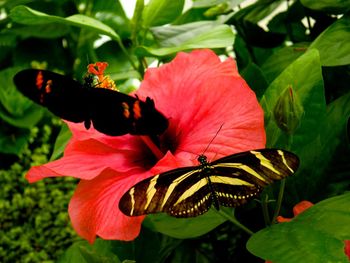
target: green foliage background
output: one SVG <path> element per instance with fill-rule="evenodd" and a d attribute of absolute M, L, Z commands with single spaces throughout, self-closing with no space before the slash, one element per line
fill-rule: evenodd
<path fill-rule="evenodd" d="M 350 167 L 349 157 L 350 103 L 350 0 L 316 0 L 260 0 L 247 6 L 241 0 L 193 0 L 190 8 L 184 10 L 184 1 L 163 0 L 137 1 L 132 19 L 127 18 L 119 1 L 70 0 L 54 1 L 11 0 L 1 1 L 0 32 L 0 183 L 0 262 L 46 262 L 58 260 L 62 262 L 121 262 L 128 259 L 143 262 L 262 262 L 266 259 L 276 262 L 348 262 L 344 252 L 344 240 L 350 239 L 350 208 L 349 203 Z M 274 214 L 280 185 L 276 184 L 264 191 L 259 202 L 255 201 L 235 210 L 235 216 L 256 233 L 251 238 L 243 231 L 211 211 L 204 215 L 193 219 L 179 220 L 163 215 L 147 216 L 141 236 L 132 242 L 97 240 L 93 246 L 79 239 L 71 228 L 67 212 L 67 205 L 76 183 L 73 179 L 65 178 L 48 179 L 29 186 L 23 176 L 29 167 L 60 157 L 70 136 L 65 126 L 46 111 L 22 96 L 12 84 L 12 76 L 21 69 L 32 67 L 47 68 L 80 80 L 86 71 L 86 64 L 103 60 L 109 63 L 108 72 L 124 93 L 136 88 L 133 79 L 142 80 L 145 69 L 151 62 L 163 63 L 169 61 L 179 52 L 198 48 L 211 48 L 219 55 L 235 55 L 241 74 L 256 93 L 265 112 L 267 146 L 292 150 L 300 157 L 301 167 L 295 176 L 287 179 L 280 214 L 292 217 L 292 206 L 305 199 L 317 204 L 291 223 L 269 225 Z M 296 242 L 286 242 L 287 238 Z"/>

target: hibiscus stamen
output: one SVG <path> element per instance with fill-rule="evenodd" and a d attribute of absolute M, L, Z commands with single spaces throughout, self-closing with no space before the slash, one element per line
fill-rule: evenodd
<path fill-rule="evenodd" d="M 88 71 L 88 74 L 91 74 L 96 76 L 98 80 L 98 82 L 96 85 L 96 87 L 100 88 L 104 88 L 108 89 L 117 90 L 116 86 L 114 82 L 110 77 L 109 75 L 104 76 L 104 72 L 108 65 L 108 63 L 104 62 L 97 62 L 93 64 L 89 64 L 87 67 Z"/>
<path fill-rule="evenodd" d="M 163 153 L 156 145 L 151 139 L 149 136 L 140 136 L 141 138 L 151 151 L 158 160 L 162 159 L 164 155 Z"/>

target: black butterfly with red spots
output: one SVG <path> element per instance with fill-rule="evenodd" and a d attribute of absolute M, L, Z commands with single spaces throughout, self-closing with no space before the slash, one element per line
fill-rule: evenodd
<path fill-rule="evenodd" d="M 29 69 L 18 72 L 14 77 L 14 82 L 18 89 L 27 97 L 33 101 L 49 109 L 52 113 L 65 120 L 77 123 L 84 122 L 85 127 L 89 129 L 92 123 L 95 129 L 102 133 L 113 136 L 118 136 L 126 134 L 139 135 L 160 135 L 168 128 L 168 121 L 166 117 L 155 108 L 154 101 L 148 97 L 143 101 L 136 97 L 131 96 L 109 89 L 95 87 L 87 80 L 84 85 L 66 76 L 45 70 Z"/>

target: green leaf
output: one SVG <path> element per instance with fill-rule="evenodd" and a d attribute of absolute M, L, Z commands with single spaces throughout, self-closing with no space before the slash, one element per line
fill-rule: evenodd
<path fill-rule="evenodd" d="M 108 243 L 111 242 L 100 240 L 96 240 L 96 242 L 92 245 L 85 241 L 79 241 L 75 243 L 70 247 L 68 249 L 65 253 L 58 261 L 60 263 L 73 263 L 77 262 L 86 263 L 100 263 L 98 262 L 107 263 L 119 263 L 121 262 L 118 257 L 111 252 Z"/>
<path fill-rule="evenodd" d="M 239 20 L 243 19 L 244 21 L 248 21 L 254 24 L 256 24 L 261 20 L 268 16 L 280 5 L 282 1 L 280 0 L 276 0 L 278 1 L 257 1 L 257 2 L 246 7 L 238 11 L 234 16 L 234 20 Z"/>
<path fill-rule="evenodd" d="M 311 131 L 315 129 L 324 118 L 326 110 L 326 105 L 324 96 L 323 81 L 321 67 L 317 50 L 310 50 L 295 61 L 280 74 L 271 84 L 266 91 L 260 102 L 263 108 L 265 113 L 267 141 L 267 146 L 282 147 L 292 149 L 297 149 L 306 145 L 315 138 L 315 134 Z M 304 110 L 304 115 L 300 121 L 301 123 L 293 136 L 293 141 L 290 143 L 290 137 L 277 127 L 273 114 L 273 112 L 280 96 L 289 86 L 299 99 Z"/>
<path fill-rule="evenodd" d="M 21 24 L 32 25 L 38 25 L 51 23 L 55 22 L 75 26 L 92 30 L 97 33 L 106 35 L 117 41 L 120 41 L 120 37 L 113 29 L 99 21 L 90 17 L 83 15 L 78 14 L 70 16 L 66 18 L 45 14 L 47 13 L 40 12 L 24 6 L 17 6 L 11 10 L 10 15 L 13 21 Z"/>
<path fill-rule="evenodd" d="M 323 262 L 350 262 L 344 252 L 344 240 L 350 240 L 350 211 L 349 207 L 350 199 L 350 193 L 343 195 L 327 199 L 313 206 L 300 214 L 290 222 L 282 223 L 264 229 L 253 235 L 247 243 L 247 247 L 250 252 L 257 256 L 275 263 Z"/>
<path fill-rule="evenodd" d="M 219 215 L 214 209 L 210 209 L 208 212 L 203 215 L 193 218 L 181 219 L 169 216 L 166 214 L 156 214 L 148 215 L 143 223 L 147 227 L 157 232 L 159 232 L 175 238 L 180 238 L 180 239 L 197 237 L 207 233 L 221 224 L 227 220 Z M 226 207 L 221 209 L 227 209 Z"/>
<path fill-rule="evenodd" d="M 230 27 L 226 25 L 216 25 L 210 22 L 196 22 L 194 23 L 178 26 L 172 26 L 160 29 L 161 28 L 152 29 L 156 37 L 160 42 L 161 48 L 155 48 L 142 46 L 137 48 L 136 53 L 141 56 L 152 55 L 161 57 L 181 51 L 186 50 L 200 48 L 222 48 L 233 45 L 234 35 Z"/>
<path fill-rule="evenodd" d="M 143 11 L 143 17 L 144 25 L 147 29 L 152 26 L 158 26 L 170 23 L 176 19 L 177 17 L 181 15 L 184 4 L 184 0 L 179 0 L 175 1 L 171 0 L 151 0 L 145 7 Z"/>
<path fill-rule="evenodd" d="M 52 155 L 51 156 L 50 161 L 56 160 L 58 158 L 62 155 L 66 146 L 72 135 L 72 134 L 67 125 L 65 124 L 63 125 L 62 125 L 61 129 L 55 142 L 55 143 Z"/>
<path fill-rule="evenodd" d="M 0 71 L 0 79 L 2 84 L 0 90 L 0 118 L 12 125 L 16 127 L 23 128 L 30 128 L 36 125 L 43 115 L 43 109 L 22 95 L 15 87 L 12 80 L 14 75 L 19 71 L 19 68 L 7 68 L 7 69 Z"/>
<path fill-rule="evenodd" d="M 1 124 L 0 135 L 0 153 L 19 155 L 22 151 L 25 145 L 27 144 L 30 137 L 30 131 L 27 129 L 17 129 L 19 128 L 14 129 L 13 127 L 9 127 L 5 124 L 3 123 Z"/>
<path fill-rule="evenodd" d="M 346 137 L 348 120 L 350 116 L 350 92 L 347 93 L 334 101 L 328 105 L 326 118 L 325 119 L 324 126 L 321 130 L 321 139 L 325 146 L 333 144 L 335 146 L 340 143 L 345 143 L 339 140 L 339 134 L 343 132 L 343 138 Z M 335 144 L 335 139 L 337 140 Z"/>
<path fill-rule="evenodd" d="M 242 3 L 245 0 L 229 0 L 231 1 L 223 0 L 193 0 L 193 7 L 196 8 L 209 7 L 225 3 L 229 2 L 230 6 L 236 6 Z"/>
<path fill-rule="evenodd" d="M 70 27 L 66 25 L 58 23 L 48 23 L 50 24 L 40 25 L 29 25 L 24 27 L 20 27 L 12 28 L 9 31 L 24 38 L 28 38 L 32 37 L 48 39 L 49 38 L 57 38 L 61 37 L 65 35 L 70 31 Z"/>
<path fill-rule="evenodd" d="M 263 95 L 265 91 L 268 86 L 265 76 L 261 68 L 254 63 L 250 62 L 247 67 L 246 66 L 242 72 L 240 72 L 245 81 L 246 81 L 251 89 L 255 92 L 258 99 Z"/>
<path fill-rule="evenodd" d="M 272 81 L 285 69 L 294 61 L 303 54 L 304 54 L 308 47 L 309 46 L 305 43 L 299 43 L 294 45 L 285 47 L 277 51 L 267 59 L 261 67 L 261 69 L 264 73 L 265 76 L 268 81 Z"/>
<path fill-rule="evenodd" d="M 323 11 L 328 13 L 339 14 L 345 13 L 350 10 L 350 0 L 320 0 L 316 1 L 312 0 L 301 0 L 302 5 L 306 7 L 314 10 Z"/>
<path fill-rule="evenodd" d="M 350 64 L 350 15 L 345 15 L 340 19 L 335 22 L 317 37 L 314 41 L 310 46 L 310 49 L 314 48 L 319 50 L 321 59 L 321 64 L 324 66 L 332 66 L 345 65 Z"/>

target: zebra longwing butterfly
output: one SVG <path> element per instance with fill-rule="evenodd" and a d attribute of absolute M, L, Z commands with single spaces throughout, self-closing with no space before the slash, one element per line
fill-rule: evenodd
<path fill-rule="evenodd" d="M 297 169 L 299 165 L 299 158 L 294 154 L 285 150 L 273 149 L 259 149 L 230 155 L 209 163 L 205 155 L 198 156 L 199 166 L 185 167 L 174 169 L 144 180 L 136 184 L 123 195 L 119 203 L 119 208 L 125 215 L 134 216 L 160 212 L 165 212 L 172 216 L 182 218 L 198 216 L 208 211 L 212 204 L 218 211 L 220 206 L 235 207 L 245 203 L 250 199 L 257 195 L 266 186 L 277 180 L 280 180 L 294 173 Z"/>
<path fill-rule="evenodd" d="M 45 70 L 28 69 L 18 72 L 14 77 L 14 82 L 18 89 L 27 97 L 33 101 L 47 108 L 54 114 L 63 119 L 76 123 L 83 122 L 88 130 L 92 122 L 95 129 L 105 134 L 113 136 L 119 136 L 129 133 L 133 135 L 158 135 L 164 132 L 168 126 L 168 121 L 163 114 L 156 110 L 153 100 L 148 97 L 143 101 L 137 98 L 110 89 L 100 88 L 94 88 L 88 81 L 83 85 L 69 77 Z"/>

